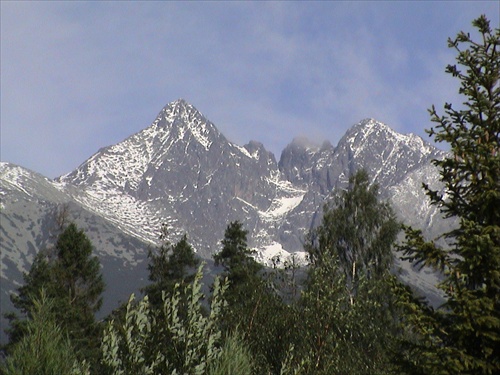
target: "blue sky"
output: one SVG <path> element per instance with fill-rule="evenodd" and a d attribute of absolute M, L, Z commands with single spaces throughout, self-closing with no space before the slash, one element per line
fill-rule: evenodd
<path fill-rule="evenodd" d="M 35 2 L 1 1 L 1 160 L 24 166 L 52 178 L 71 171 L 102 147 L 117 143 L 150 125 L 164 105 L 179 98 L 184 98 L 200 110 L 230 140 L 240 145 L 257 139 L 278 158 L 283 148 L 297 136 L 305 136 L 319 143 L 327 139 L 335 145 L 349 127 L 367 117 L 372 117 L 403 133 L 412 132 L 427 138 L 423 130 L 431 126 L 427 110 L 433 103 L 440 109 L 445 102 L 459 103 L 464 100 L 457 95 L 458 82 L 444 73 L 445 65 L 454 62 L 455 53 L 447 47 L 447 40 L 461 30 L 472 31 L 471 20 L 485 13 L 495 27 L 499 27 L 500 1 L 440 1 L 398 2 L 394 1 L 314 2 Z"/>

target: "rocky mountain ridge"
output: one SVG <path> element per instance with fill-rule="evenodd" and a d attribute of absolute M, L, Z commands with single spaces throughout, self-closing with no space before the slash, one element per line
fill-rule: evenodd
<path fill-rule="evenodd" d="M 376 120 L 366 119 L 355 125 L 343 136 L 336 147 L 327 142 L 320 146 L 303 139 L 294 139 L 283 151 L 279 161 L 256 140 L 240 147 L 226 139 L 215 126 L 190 104 L 181 99 L 166 105 L 150 126 L 117 144 L 103 148 L 73 171 L 55 180 L 7 163 L 0 164 L 0 184 L 2 232 L 0 246 L 2 250 L 2 310 L 8 309 L 4 302 L 9 292 L 22 282 L 21 272 L 28 270 L 35 253 L 53 241 L 55 213 L 63 204 L 68 207 L 69 219 L 76 221 L 89 235 L 103 264 L 108 286 L 112 283 L 135 280 L 127 291 L 114 289 L 115 302 L 140 286 L 147 274 L 145 268 L 148 246 L 155 246 L 161 224 L 168 224 L 173 242 L 185 232 L 200 256 L 207 259 L 218 250 L 226 225 L 233 220 L 241 220 L 249 232 L 249 245 L 257 249 L 262 261 L 278 253 L 301 253 L 304 235 L 320 219 L 323 204 L 335 190 L 344 187 L 350 175 L 360 168 L 365 168 L 380 187 L 382 198 L 391 200 L 397 214 L 406 222 L 434 234 L 449 225 L 438 219 L 436 209 L 429 206 L 421 187 L 422 181 L 438 187 L 438 173 L 429 161 L 444 154 L 415 135 L 402 135 Z M 432 275 L 421 275 L 404 264 L 403 278 L 426 291 L 432 282 Z"/>

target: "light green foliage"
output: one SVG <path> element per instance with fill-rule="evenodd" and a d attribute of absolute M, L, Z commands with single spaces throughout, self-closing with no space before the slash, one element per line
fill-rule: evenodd
<path fill-rule="evenodd" d="M 231 375 L 235 374 L 242 375 L 252 375 L 253 365 L 252 355 L 244 342 L 237 333 L 234 333 L 225 339 L 220 356 L 209 366 L 208 375 Z"/>
<path fill-rule="evenodd" d="M 441 309 L 433 310 L 407 293 L 401 304 L 408 309 L 407 321 L 415 332 L 414 339 L 407 342 L 406 365 L 410 371 L 420 373 L 460 374 L 464 373 L 491 374 L 500 372 L 500 29 L 491 30 L 488 19 L 482 16 L 472 22 L 480 34 L 479 41 L 473 40 L 470 35 L 462 32 L 453 40 L 449 39 L 449 46 L 457 52 L 457 65 L 449 65 L 445 71 L 460 80 L 459 93 L 465 96 L 464 109 L 457 110 L 451 104 L 445 103 L 445 114 L 441 117 L 433 106 L 430 111 L 431 120 L 438 124 L 428 132 L 438 142 L 447 142 L 450 146 L 450 155 L 433 163 L 439 168 L 444 190 L 443 194 L 424 186 L 432 204 L 440 208 L 446 217 L 456 217 L 460 223 L 457 228 L 444 235 L 450 246 L 446 248 L 441 247 L 434 241 L 426 241 L 419 230 L 406 227 L 406 240 L 402 247 L 407 259 L 422 267 L 431 267 L 444 273 L 444 280 L 440 286 L 446 294 L 446 303 Z"/>
<path fill-rule="evenodd" d="M 360 276 L 357 288 L 357 298 L 352 302 L 345 274 L 339 271 L 337 262 L 333 259 L 325 260 L 322 266 L 311 270 L 309 281 L 301 299 L 302 311 L 301 316 L 303 323 L 302 339 L 297 345 L 294 355 L 297 360 L 302 360 L 302 373 L 309 374 L 361 373 L 374 374 L 386 374 L 395 373 L 391 363 L 394 346 L 394 336 L 397 332 L 394 319 L 391 294 L 389 284 L 391 279 L 370 280 Z"/>
<path fill-rule="evenodd" d="M 154 359 L 151 363 L 146 363 L 145 354 L 147 350 L 147 345 L 151 344 L 150 340 L 152 325 L 150 321 L 149 306 L 149 302 L 147 296 L 135 306 L 133 303 L 135 295 L 131 295 L 127 305 L 125 319 L 121 332 L 115 327 L 114 322 L 109 323 L 104 332 L 101 349 L 103 354 L 102 359 L 107 366 L 113 369 L 112 373 L 117 375 L 137 373 L 138 374 L 154 374 L 154 369 L 158 366 L 158 362 L 164 359 L 161 353 L 158 354 L 159 358 Z"/>
<path fill-rule="evenodd" d="M 399 228 L 391 208 L 387 203 L 378 201 L 377 185 L 370 185 L 367 173 L 360 171 L 351 177 L 348 189 L 337 194 L 333 203 L 326 205 L 321 225 L 310 233 L 306 246 L 311 262 L 307 283 L 300 302 L 303 325 L 303 338 L 296 350 L 296 357 L 302 359 L 302 367 L 307 374 L 356 373 L 385 374 L 392 372 L 390 362 L 396 328 L 393 315 L 394 299 L 390 289 L 394 279 L 390 272 L 393 259 L 392 250 Z"/>
<path fill-rule="evenodd" d="M 85 363 L 81 364 L 78 363 L 71 344 L 61 327 L 56 324 L 53 312 L 53 301 L 48 298 L 45 291 L 42 289 L 38 297 L 32 301 L 32 309 L 30 313 L 31 318 L 26 321 L 26 331 L 22 339 L 12 347 L 11 354 L 7 357 L 6 362 L 1 372 L 7 375 L 51 375 L 58 374 L 81 375 L 89 374 L 89 370 Z"/>
<path fill-rule="evenodd" d="M 199 375 L 206 374 L 209 366 L 217 361 L 223 351 L 221 347 L 222 335 L 219 326 L 222 309 L 225 303 L 223 296 L 227 288 L 227 282 L 220 283 L 216 278 L 209 314 L 205 316 L 202 311 L 202 296 L 201 287 L 202 269 L 201 265 L 192 283 L 185 286 L 184 291 L 187 298 L 187 310 L 185 314 L 180 311 L 181 291 L 178 285 L 172 295 L 163 294 L 163 313 L 159 314 L 150 307 L 147 296 L 137 304 L 133 304 L 133 296 L 129 301 L 124 323 L 119 327 L 114 321 L 110 321 L 104 333 L 102 346 L 103 362 L 113 375 L 158 374 L 190 374 Z"/>
<path fill-rule="evenodd" d="M 356 282 L 359 276 L 370 278 L 380 277 L 388 272 L 393 262 L 393 255 L 391 250 L 400 228 L 390 205 L 386 202 L 380 202 L 378 196 L 378 185 L 370 183 L 369 177 L 366 171 L 360 170 L 350 177 L 348 189 L 336 193 L 333 200 L 325 206 L 322 224 L 310 233 L 306 247 L 313 265 L 320 266 L 325 259 L 333 258 L 337 259 L 337 264 L 346 276 L 346 280 L 351 284 L 353 295 L 355 291 Z"/>

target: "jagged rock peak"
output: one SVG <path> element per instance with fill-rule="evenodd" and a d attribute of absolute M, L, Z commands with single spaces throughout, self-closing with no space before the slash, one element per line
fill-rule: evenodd
<path fill-rule="evenodd" d="M 362 120 L 358 123 L 351 127 L 348 133 L 358 133 L 367 134 L 375 132 L 382 131 L 393 133 L 396 133 L 389 126 L 383 123 L 372 118 L 367 118 Z"/>
<path fill-rule="evenodd" d="M 376 141 L 389 142 L 393 144 L 397 144 L 404 145 L 425 154 L 428 154 L 436 150 L 429 143 L 424 141 L 421 137 L 412 133 L 408 134 L 403 134 L 396 131 L 387 125 L 372 118 L 368 118 L 361 121 L 349 129 L 343 139 L 352 144 L 355 143 L 359 145 L 366 143 L 366 142 L 371 143 Z"/>
<path fill-rule="evenodd" d="M 194 122 L 198 124 L 201 123 L 209 122 L 203 114 L 199 111 L 192 105 L 183 99 L 181 98 L 164 106 L 157 117 L 156 123 L 158 123 L 161 119 L 165 119 L 167 124 L 171 124 L 175 120 L 181 120 L 186 123 L 190 123 Z"/>
<path fill-rule="evenodd" d="M 181 98 L 169 103 L 163 107 L 161 113 L 166 114 L 170 117 L 171 116 L 180 116 L 192 114 L 197 114 L 201 115 L 201 113 L 192 105 L 185 100 Z"/>
<path fill-rule="evenodd" d="M 262 161 L 267 160 L 272 163 L 276 164 L 276 160 L 274 154 L 266 149 L 264 145 L 260 142 L 253 140 L 252 139 L 249 143 L 244 145 L 243 148 L 238 148 L 241 150 L 245 150 L 251 158 Z"/>
<path fill-rule="evenodd" d="M 251 154 L 263 152 L 267 152 L 265 149 L 264 145 L 260 142 L 253 140 L 251 140 L 248 144 L 244 145 L 244 148 Z"/>
<path fill-rule="evenodd" d="M 322 143 L 320 150 L 321 151 L 332 151 L 334 150 L 334 146 L 332 145 L 330 141 L 326 140 Z"/>
<path fill-rule="evenodd" d="M 160 112 L 153 123 L 148 127 L 129 137 L 117 144 L 101 149 L 74 171 L 59 178 L 60 181 L 70 182 L 75 185 L 86 184 L 95 184 L 97 180 L 102 185 L 100 189 L 109 189 L 108 183 L 118 186 L 128 186 L 137 187 L 146 171 L 152 164 L 157 166 L 162 164 L 167 154 L 179 158 L 179 155 L 184 154 L 188 144 L 208 150 L 214 142 L 224 142 L 225 139 L 214 125 L 209 121 L 193 106 L 183 99 L 179 99 L 166 105 Z M 103 176 L 112 175 L 115 176 L 104 183 Z"/>
<path fill-rule="evenodd" d="M 152 132 L 161 129 L 165 130 L 172 136 L 182 139 L 187 139 L 191 138 L 188 134 L 192 135 L 192 138 L 202 144 L 205 149 L 209 148 L 212 142 L 216 139 L 225 139 L 213 123 L 208 120 L 203 114 L 192 105 L 182 98 L 168 104 L 162 109 L 150 128 Z"/>

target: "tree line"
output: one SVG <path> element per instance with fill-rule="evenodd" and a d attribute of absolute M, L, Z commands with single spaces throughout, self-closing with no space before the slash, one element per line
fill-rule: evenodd
<path fill-rule="evenodd" d="M 195 255 L 186 235 L 174 244 L 167 241 L 167 228 L 162 228 L 159 247 L 149 252 L 149 281 L 140 299 L 134 296 L 99 323 L 94 316 L 101 306 L 104 285 L 97 258 L 92 256 L 92 245 L 84 232 L 73 223 L 65 225 L 52 250 L 39 252 L 12 301 L 22 316 L 10 315 L 9 342 L 5 349 L 6 358 L 0 369 L 5 374 L 385 374 L 500 374 L 500 29 L 492 30 L 485 16 L 472 21 L 480 36 L 478 42 L 462 31 L 447 43 L 457 52 L 457 64 L 447 66 L 446 71 L 460 81 L 459 93 L 466 98 L 459 110 L 446 102 L 443 116 L 433 106 L 429 111 L 435 126 L 427 131 L 436 141 L 449 143 L 450 151 L 443 159 L 433 161 L 440 173 L 443 191 L 435 191 L 424 185 L 430 203 L 440 209 L 444 216 L 458 218 L 458 226 L 437 239 L 425 240 L 421 231 L 399 223 L 389 203 L 380 199 L 377 186 L 363 169 L 353 174 L 346 189 L 335 191 L 325 206 L 321 224 L 306 235 L 304 246 L 308 256 L 308 266 L 300 267 L 293 259 L 274 258 L 274 267 L 265 267 L 256 261 L 247 243 L 247 232 L 240 220 L 229 223 L 213 261 L 223 269 L 206 293 L 202 287 L 203 264 Z M 443 306 L 435 307 L 399 280 L 394 269 L 394 250 L 416 267 L 433 269 L 442 275 L 441 289 L 444 297 Z M 402 230 L 405 240 L 396 241 Z"/>

